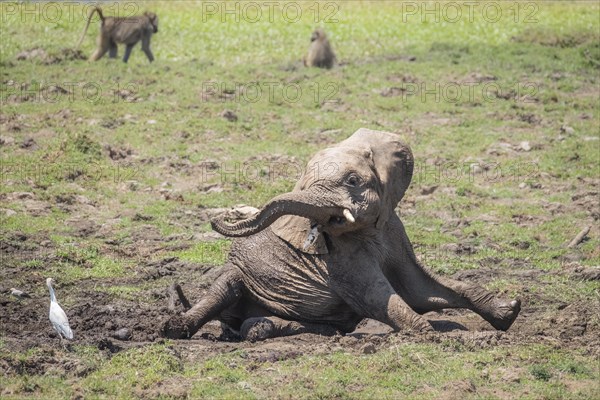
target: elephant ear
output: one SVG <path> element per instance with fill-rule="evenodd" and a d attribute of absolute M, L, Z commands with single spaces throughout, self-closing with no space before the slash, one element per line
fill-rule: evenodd
<path fill-rule="evenodd" d="M 309 247 L 305 248 L 304 247 L 311 230 L 311 223 L 310 219 L 304 217 L 292 215 L 284 215 L 278 219 L 270 226 L 273 232 L 279 237 L 297 249 L 308 254 L 327 254 L 328 250 L 323 236 L 320 232 L 317 237 Z M 305 176 L 304 174 L 294 187 L 293 192 L 303 191 Z"/>
<path fill-rule="evenodd" d="M 286 215 L 281 217 L 271 225 L 271 228 L 276 235 L 297 249 L 305 253 L 312 254 L 327 254 L 328 250 L 322 234 L 319 234 L 314 242 L 305 249 L 304 246 L 311 230 L 311 223 L 309 219 L 303 217 L 291 215 Z"/>
<path fill-rule="evenodd" d="M 412 153 L 409 146 L 402 141 L 398 135 L 392 133 L 361 128 L 345 141 L 349 144 L 363 145 L 368 144 L 372 151 L 374 164 L 381 183 L 382 192 L 381 199 L 381 211 L 376 225 L 377 229 L 381 229 L 394 212 L 399 201 L 401 200 L 411 181 L 413 172 L 414 164 Z"/>

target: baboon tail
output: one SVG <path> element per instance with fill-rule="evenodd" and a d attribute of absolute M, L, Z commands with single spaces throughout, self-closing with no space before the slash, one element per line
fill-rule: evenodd
<path fill-rule="evenodd" d="M 101 9 L 98 7 L 94 7 L 89 14 L 86 25 L 82 34 L 76 46 L 76 50 L 78 50 L 86 34 L 90 24 L 92 16 L 93 16 L 94 12 L 97 12 L 101 21 L 104 22 L 104 18 Z"/>

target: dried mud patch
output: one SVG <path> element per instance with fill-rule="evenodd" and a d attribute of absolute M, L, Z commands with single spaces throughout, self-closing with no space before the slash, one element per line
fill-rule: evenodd
<path fill-rule="evenodd" d="M 55 52 L 49 52 L 44 49 L 39 47 L 35 47 L 24 51 L 16 55 L 16 61 L 33 61 L 48 65 L 60 63 L 67 61 L 78 60 L 83 60 L 88 59 L 81 50 L 76 50 L 68 48 L 64 48 Z"/>
<path fill-rule="evenodd" d="M 512 38 L 513 41 L 520 43 L 527 43 L 538 44 L 544 46 L 566 48 L 576 47 L 587 42 L 597 42 L 600 38 L 598 34 L 591 31 L 571 32 L 560 32 L 547 28 L 539 28 L 531 28 Z"/>

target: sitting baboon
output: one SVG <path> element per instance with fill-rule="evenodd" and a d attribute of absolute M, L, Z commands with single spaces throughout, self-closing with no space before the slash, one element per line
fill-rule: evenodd
<path fill-rule="evenodd" d="M 333 67 L 336 57 L 333 51 L 325 33 L 320 27 L 312 33 L 310 46 L 307 55 L 304 60 L 304 65 L 308 67 L 312 67 L 325 68 L 329 69 Z"/>
<path fill-rule="evenodd" d="M 142 49 L 151 63 L 155 59 L 150 49 L 150 42 L 152 34 L 158 32 L 158 19 L 157 15 L 151 12 L 146 12 L 142 15 L 129 17 L 104 17 L 100 8 L 95 6 L 90 13 L 83 33 L 77 45 L 77 50 L 82 42 L 88 29 L 93 13 L 97 12 L 101 21 L 101 29 L 97 41 L 98 47 L 89 59 L 91 61 L 95 61 L 101 58 L 108 50 L 110 58 L 116 58 L 118 49 L 116 44 L 125 44 L 126 48 L 123 60 L 126 63 L 135 44 L 141 40 L 142 44 Z"/>

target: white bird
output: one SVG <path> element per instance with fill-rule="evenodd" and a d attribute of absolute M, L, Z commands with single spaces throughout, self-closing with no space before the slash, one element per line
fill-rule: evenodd
<path fill-rule="evenodd" d="M 57 302 L 54 290 L 51 286 L 54 282 L 52 278 L 47 278 L 46 283 L 49 289 L 51 302 L 50 305 L 49 318 L 54 328 L 57 332 L 62 342 L 62 338 L 73 339 L 73 334 L 69 324 L 67 316 L 63 310 Z"/>
<path fill-rule="evenodd" d="M 20 299 L 25 298 L 31 298 L 31 296 L 27 293 L 18 289 L 14 288 L 10 288 L 10 291 L 12 295 Z"/>

